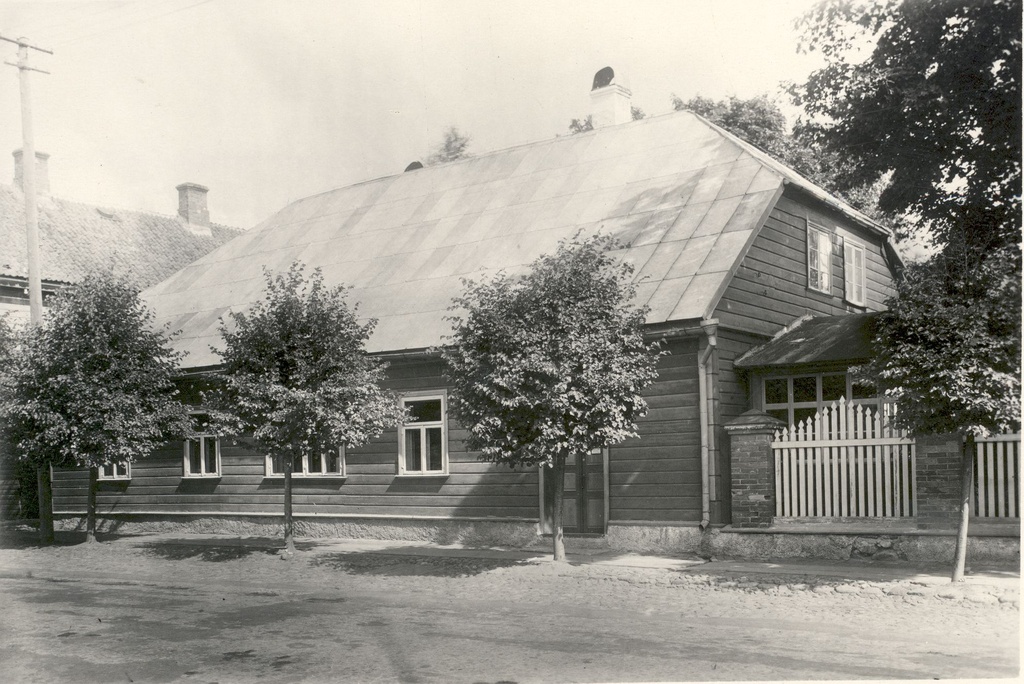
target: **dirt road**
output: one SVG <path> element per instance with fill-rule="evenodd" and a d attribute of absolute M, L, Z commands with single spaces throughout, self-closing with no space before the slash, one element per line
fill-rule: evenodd
<path fill-rule="evenodd" d="M 0 550 L 0 658 L 5 682 L 320 682 L 513 682 L 971 678 L 1017 676 L 1019 664 L 1018 611 L 1014 604 L 949 600 L 916 590 L 840 593 L 787 585 L 653 569 L 603 568 L 476 559 L 301 552 L 288 562 L 260 549 L 155 543 L 151 545 L 108 544 Z"/>

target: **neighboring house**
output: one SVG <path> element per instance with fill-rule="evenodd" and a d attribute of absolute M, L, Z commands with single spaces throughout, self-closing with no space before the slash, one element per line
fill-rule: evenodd
<path fill-rule="evenodd" d="M 241 229 L 210 223 L 207 206 L 207 188 L 193 183 L 178 185 L 178 214 L 174 216 L 97 206 L 58 198 L 50 194 L 48 167 L 49 155 L 37 152 L 36 176 L 41 277 L 44 302 L 52 295 L 71 286 L 92 269 L 109 268 L 130 278 L 140 289 L 155 284 L 216 247 L 241 234 Z M 14 152 L 14 181 L 12 185 L 0 184 L 0 316 L 17 325 L 29 321 L 27 250 L 25 219 L 25 198 L 22 188 L 22 152 Z M 18 498 L 11 485 L 10 464 L 0 462 L 0 512 L 5 516 L 17 516 Z"/>
<path fill-rule="evenodd" d="M 140 288 L 151 286 L 220 245 L 242 233 L 239 229 L 210 222 L 207 206 L 207 187 L 192 183 L 178 185 L 178 212 L 175 216 L 97 206 L 58 198 L 50 194 L 48 172 L 49 155 L 37 152 L 36 176 L 41 276 L 44 298 L 76 282 L 89 271 L 98 268 L 109 268 L 128 277 Z M 13 185 L 0 184 L 0 315 L 11 315 L 20 320 L 28 320 L 28 283 L 24 193 L 21 188 L 22 152 L 14 152 L 15 172 Z"/>
<path fill-rule="evenodd" d="M 570 464 L 566 478 L 566 530 L 601 535 L 616 547 L 693 549 L 733 528 L 730 438 L 725 428 L 761 405 L 758 375 L 737 367 L 737 360 L 804 316 L 849 318 L 883 309 L 899 264 L 885 229 L 743 141 L 688 111 L 630 121 L 629 92 L 615 84 L 593 91 L 595 130 L 357 184 L 296 201 L 245 234 L 210 253 L 144 293 L 160 322 L 179 332 L 172 343 L 185 354 L 184 371 L 197 377 L 218 369 L 218 322 L 228 311 L 245 309 L 263 293 L 263 268 L 282 272 L 294 261 L 321 268 L 328 284 L 348 284 L 362 316 L 379 320 L 368 350 L 390 362 L 388 385 L 398 391 L 417 418 L 362 447 L 301 465 L 293 497 L 300 530 L 310 534 L 428 536 L 520 543 L 549 528 L 549 503 L 542 469 L 517 470 L 481 462 L 464 445 L 465 430 L 447 414 L 447 384 L 433 347 L 445 343 L 447 306 L 462 289 L 461 278 L 484 278 L 500 269 L 514 273 L 577 232 L 614 234 L 624 246 L 619 255 L 637 268 L 638 304 L 649 307 L 647 331 L 671 353 L 660 362 L 660 377 L 646 393 L 651 412 L 640 422 L 640 437 Z M 115 519 L 221 520 L 228 525 L 279 522 L 283 481 L 275 459 L 213 435 L 150 454 L 100 489 L 99 511 Z M 79 516 L 85 508 L 84 473 L 61 472 L 55 477 L 55 509 L 65 517 Z M 838 382 L 848 397 L 856 391 L 841 360 L 829 375 L 814 375 L 815 402 Z M 788 393 L 785 402 L 768 408 L 790 412 Z"/>

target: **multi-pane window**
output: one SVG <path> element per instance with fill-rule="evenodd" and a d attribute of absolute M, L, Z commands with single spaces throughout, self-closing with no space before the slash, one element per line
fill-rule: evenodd
<path fill-rule="evenodd" d="M 126 461 L 102 465 L 98 467 L 98 479 L 105 480 L 126 480 L 131 479 L 130 468 L 130 463 Z"/>
<path fill-rule="evenodd" d="M 846 300 L 853 304 L 862 306 L 866 304 L 866 280 L 865 249 L 863 245 L 844 239 L 844 252 L 845 296 Z"/>
<path fill-rule="evenodd" d="M 218 436 L 210 434 L 202 434 L 186 440 L 184 444 L 184 456 L 183 473 L 184 477 L 219 477 L 221 473 L 220 448 L 220 441 Z"/>
<path fill-rule="evenodd" d="M 184 441 L 183 452 L 183 477 L 220 477 L 221 471 L 220 440 L 209 424 L 209 415 L 197 412 L 190 415 L 196 435 Z"/>
<path fill-rule="evenodd" d="M 444 395 L 405 396 L 401 401 L 408 414 L 399 430 L 399 474 L 447 474 L 448 465 L 445 416 L 446 408 Z"/>
<path fill-rule="evenodd" d="M 295 456 L 292 461 L 292 476 L 297 477 L 345 477 L 345 452 L 343 447 L 323 453 L 310 456 Z M 285 457 L 281 455 L 266 456 L 266 476 L 284 476 Z"/>
<path fill-rule="evenodd" d="M 827 293 L 831 293 L 831 273 L 832 245 L 830 233 L 821 226 L 808 222 L 807 229 L 808 263 L 808 287 L 812 289 Z"/>
<path fill-rule="evenodd" d="M 828 406 L 843 397 L 847 398 L 848 403 L 877 405 L 878 400 L 874 389 L 855 381 L 845 373 L 820 373 L 795 376 L 766 378 L 763 382 L 763 408 L 765 412 L 778 418 L 791 426 L 812 417 L 822 408 Z"/>

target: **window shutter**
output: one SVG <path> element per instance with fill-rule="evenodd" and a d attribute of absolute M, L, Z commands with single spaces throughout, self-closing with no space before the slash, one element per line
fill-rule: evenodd
<path fill-rule="evenodd" d="M 854 250 L 845 239 L 843 240 L 844 264 L 845 298 L 849 301 L 856 301 L 855 291 L 856 279 L 856 272 Z"/>

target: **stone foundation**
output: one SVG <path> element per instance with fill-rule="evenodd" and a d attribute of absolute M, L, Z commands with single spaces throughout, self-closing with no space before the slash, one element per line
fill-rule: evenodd
<path fill-rule="evenodd" d="M 530 545 L 538 538 L 537 523 L 525 521 L 444 520 L 361 518 L 335 518 L 294 516 L 294 524 L 296 537 L 370 539 L 430 542 L 442 545 L 459 544 L 470 546 L 500 546 L 518 548 Z M 126 515 L 108 515 L 97 519 L 97 531 L 102 533 L 135 534 L 214 534 L 275 537 L 283 535 L 282 516 L 239 516 L 179 515 L 171 516 L 130 514 Z M 55 528 L 61 530 L 85 530 L 85 516 L 67 516 L 55 519 Z"/>

